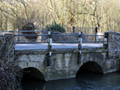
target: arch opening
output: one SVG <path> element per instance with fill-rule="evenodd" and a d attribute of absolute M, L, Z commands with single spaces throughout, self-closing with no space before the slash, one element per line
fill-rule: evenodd
<path fill-rule="evenodd" d="M 80 67 L 80 68 L 77 73 L 76 76 L 77 77 L 78 77 L 83 74 L 85 75 L 92 74 L 103 74 L 103 71 L 101 66 L 95 62 L 94 61 L 90 61 L 85 63 Z"/>
<path fill-rule="evenodd" d="M 45 79 L 43 75 L 38 69 L 31 67 L 27 68 L 26 68 L 22 70 L 23 74 L 22 79 L 22 81 L 27 81 L 38 80 L 45 81 Z"/>

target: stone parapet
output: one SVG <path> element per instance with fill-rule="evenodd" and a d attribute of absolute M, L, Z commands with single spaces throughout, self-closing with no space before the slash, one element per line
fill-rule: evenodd
<path fill-rule="evenodd" d="M 114 32 L 107 32 L 108 34 L 108 58 L 120 58 L 120 33 Z"/>

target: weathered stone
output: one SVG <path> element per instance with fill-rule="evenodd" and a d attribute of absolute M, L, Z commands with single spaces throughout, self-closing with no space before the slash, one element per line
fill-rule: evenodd
<path fill-rule="evenodd" d="M 51 80 L 62 79 L 66 78 L 75 77 L 77 72 L 80 68 L 83 65 L 87 62 L 95 62 L 99 64 L 102 69 L 103 67 L 103 74 L 104 72 L 104 66 L 106 62 L 105 61 L 106 56 L 102 54 L 105 54 L 105 52 L 91 52 L 93 53 L 89 52 L 86 52 L 82 53 L 82 57 L 79 64 L 77 62 L 78 58 L 76 53 L 73 53 L 73 50 L 72 52 L 71 50 L 72 53 L 68 52 L 68 53 L 63 53 L 64 50 L 63 49 L 62 53 L 53 53 L 52 57 L 51 58 L 52 66 L 47 67 L 45 63 L 44 64 L 45 60 L 47 62 L 46 58 L 44 57 L 47 57 L 43 54 L 40 54 L 39 56 L 39 51 L 38 53 L 34 53 L 34 52 L 38 52 L 34 50 L 32 55 L 31 51 L 29 55 L 28 51 L 25 55 L 25 52 L 21 52 L 19 53 L 17 61 L 19 61 L 19 64 L 21 68 L 32 67 L 37 68 L 42 73 L 43 73 L 44 76 L 46 81 Z M 106 71 L 111 69 L 111 66 L 109 66 L 109 63 L 105 70 L 106 73 Z M 24 60 L 26 60 L 26 62 L 21 61 L 21 57 L 22 59 L 24 55 L 24 57 Z M 29 61 L 27 59 L 29 57 Z M 25 57 L 25 56 L 29 56 L 27 57 Z M 66 50 L 64 51 L 66 52 Z"/>
<path fill-rule="evenodd" d="M 24 61 L 28 62 L 29 60 L 28 55 L 23 55 L 19 56 L 19 58 L 20 61 Z"/>
<path fill-rule="evenodd" d="M 34 67 L 38 68 L 39 67 L 39 63 L 37 62 L 28 62 L 28 66 L 30 67 Z"/>
<path fill-rule="evenodd" d="M 108 57 L 111 58 L 118 58 L 116 57 L 120 56 L 120 50 L 119 52 L 120 48 L 120 33 L 112 32 L 108 32 Z"/>
<path fill-rule="evenodd" d="M 36 55 L 31 55 L 33 54 L 29 55 L 30 62 L 31 61 L 40 61 L 38 62 L 43 63 L 45 55 L 38 55 L 40 54 Z"/>
<path fill-rule="evenodd" d="M 20 66 L 22 68 L 27 68 L 28 66 L 28 62 L 24 62 L 26 61 L 22 62 L 24 61 L 18 61 L 18 66 Z"/>
<path fill-rule="evenodd" d="M 63 64 L 62 59 L 63 61 L 63 55 L 61 54 L 57 54 L 56 56 L 56 60 L 57 59 L 55 63 L 56 65 L 55 64 L 56 69 L 60 70 L 61 69 L 62 69 Z"/>
<path fill-rule="evenodd" d="M 71 54 L 65 54 L 65 67 L 69 67 L 69 62 L 71 58 Z"/>

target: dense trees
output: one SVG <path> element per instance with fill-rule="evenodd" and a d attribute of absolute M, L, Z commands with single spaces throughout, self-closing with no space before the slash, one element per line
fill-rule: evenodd
<path fill-rule="evenodd" d="M 112 30 L 119 31 L 120 27 L 120 1 L 118 0 L 0 0 L 0 30 L 14 30 L 17 28 L 22 28 L 25 24 L 30 22 L 35 24 L 36 28 L 36 29 L 40 29 L 46 27 L 46 26 L 55 22 L 60 23 L 65 27 L 66 31 L 70 31 L 71 28 L 72 30 L 72 26 L 81 27 L 94 27 L 99 24 L 99 32 L 103 32 L 105 31 Z M 93 32 L 92 29 L 86 32 L 92 33 Z"/>

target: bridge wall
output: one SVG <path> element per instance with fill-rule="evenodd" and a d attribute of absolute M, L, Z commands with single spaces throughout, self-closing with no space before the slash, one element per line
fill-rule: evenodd
<path fill-rule="evenodd" d="M 20 54 L 16 55 L 17 59 L 17 64 L 22 68 L 20 69 L 30 68 L 28 67 L 33 67 L 40 71 L 43 75 L 45 79 L 45 81 L 60 79 L 72 78 L 76 77 L 76 75 L 81 66 L 85 64 L 87 62 L 92 61 L 90 62 L 95 62 L 101 67 L 102 71 L 97 69 L 97 67 L 93 67 L 92 71 L 95 71 L 101 73 L 107 73 L 112 72 L 118 70 L 118 63 L 117 61 L 112 59 L 106 60 L 106 52 L 104 50 L 102 51 L 93 50 L 88 52 L 87 50 L 83 51 L 82 58 L 81 57 L 79 64 L 78 61 L 78 54 L 74 51 L 76 50 L 58 50 L 54 52 L 51 58 L 51 65 L 49 66 L 47 66 L 47 61 L 48 63 L 47 56 L 47 51 L 38 51 L 30 50 L 26 51 L 26 50 L 24 51 L 17 51 L 14 53 L 18 53 Z"/>

